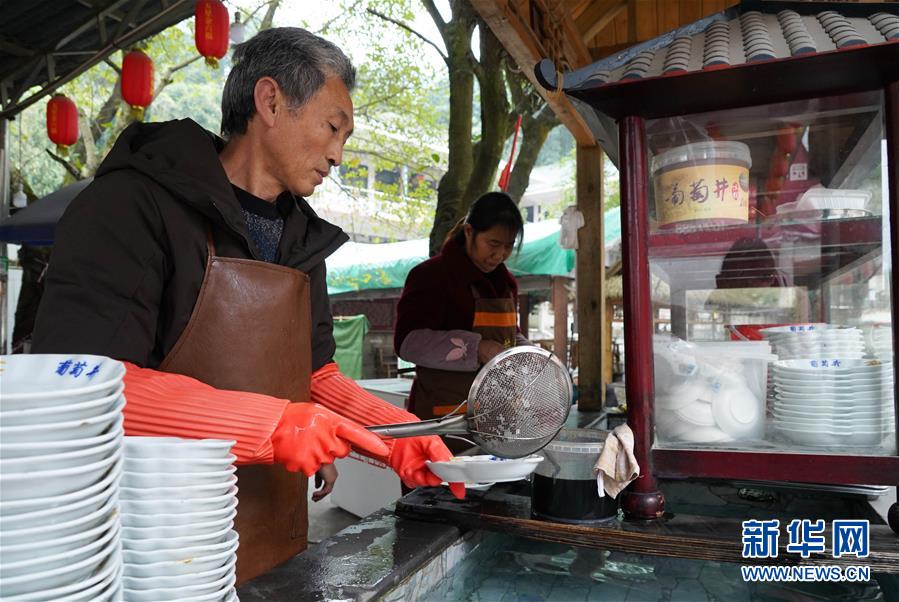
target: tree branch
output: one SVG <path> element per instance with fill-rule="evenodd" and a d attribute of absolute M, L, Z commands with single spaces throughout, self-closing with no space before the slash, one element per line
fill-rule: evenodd
<path fill-rule="evenodd" d="M 111 68 L 119 75 L 121 75 L 121 69 L 117 64 L 113 63 L 108 57 L 103 59 L 103 62 L 109 66 Z"/>
<path fill-rule="evenodd" d="M 424 42 L 433 47 L 448 66 L 448 58 L 439 46 L 403 22 L 388 16 L 371 8 L 367 8 L 365 11 L 384 20 L 392 23 L 412 34 L 416 36 Z"/>
<path fill-rule="evenodd" d="M 268 4 L 266 12 L 260 24 L 259 30 L 262 31 L 272 27 L 273 20 L 275 13 L 279 7 L 281 0 L 271 0 Z"/>
<path fill-rule="evenodd" d="M 422 3 L 434 22 L 441 35 L 445 37 L 445 33 L 446 23 L 443 19 L 433 0 L 422 0 Z"/>
<path fill-rule="evenodd" d="M 363 1 L 361 0 L 356 0 L 352 5 L 333 18 L 322 25 L 319 29 L 314 32 L 318 35 L 324 35 L 331 26 L 345 16 L 354 14 L 358 5 Z"/>
<path fill-rule="evenodd" d="M 65 159 L 49 150 L 50 149 L 45 149 L 52 159 L 62 165 L 70 175 L 72 175 L 76 180 L 80 180 L 81 176 L 79 170 L 70 163 Z"/>

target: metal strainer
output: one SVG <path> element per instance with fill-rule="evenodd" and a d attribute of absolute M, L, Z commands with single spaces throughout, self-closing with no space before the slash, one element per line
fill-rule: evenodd
<path fill-rule="evenodd" d="M 434 434 L 467 435 L 486 452 L 502 458 L 517 458 L 526 456 L 540 450 L 552 440 L 563 426 L 571 407 L 573 386 L 567 369 L 553 354 L 539 347 L 522 346 L 512 348 L 500 353 L 483 366 L 475 378 L 469 391 L 466 415 L 457 414 L 458 408 L 442 418 L 409 423 L 373 426 L 367 429 L 378 434 L 398 438 Z"/>

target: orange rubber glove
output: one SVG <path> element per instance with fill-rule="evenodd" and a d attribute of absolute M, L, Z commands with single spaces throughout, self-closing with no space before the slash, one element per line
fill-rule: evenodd
<path fill-rule="evenodd" d="M 348 455 L 351 450 L 351 445 L 361 452 L 373 455 L 385 455 L 389 453 L 388 446 L 376 435 L 320 405 L 312 403 L 293 403 L 288 405 L 271 438 L 273 449 L 274 461 L 285 466 L 290 471 L 295 472 L 300 471 L 309 476 L 315 473 L 322 464 L 330 464 L 337 458 L 342 458 Z"/>
<path fill-rule="evenodd" d="M 128 436 L 167 436 L 198 439 L 209 438 L 237 441 L 231 452 L 237 456 L 236 464 L 270 464 L 276 461 L 283 463 L 291 470 L 300 470 L 310 475 L 317 470 L 319 465 L 347 455 L 351 444 L 359 443 L 361 451 L 376 455 L 388 455 L 390 450 L 379 437 L 319 406 L 307 403 L 292 404 L 286 400 L 255 393 L 217 389 L 191 377 L 142 368 L 126 361 L 124 424 Z"/>
<path fill-rule="evenodd" d="M 366 426 L 410 422 L 419 420 L 415 415 L 396 407 L 364 390 L 353 380 L 340 373 L 336 363 L 329 363 L 313 373 L 311 383 L 312 401 L 325 406 L 341 415 Z M 427 468 L 426 461 L 446 461 L 454 457 L 438 435 L 395 439 L 384 439 L 390 453 L 372 456 L 387 463 L 408 487 L 439 486 L 442 480 Z M 449 488 L 456 498 L 463 499 L 465 495 L 465 488 L 463 483 L 452 483 Z"/>

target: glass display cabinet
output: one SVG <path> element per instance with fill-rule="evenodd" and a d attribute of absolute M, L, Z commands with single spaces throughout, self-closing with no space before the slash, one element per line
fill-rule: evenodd
<path fill-rule="evenodd" d="M 564 91 L 594 109 L 601 133 L 617 130 L 622 206 L 626 384 L 629 422 L 637 437 L 636 454 L 644 472 L 623 497 L 623 507 L 631 517 L 659 517 L 665 506 L 655 478 L 716 478 L 833 484 L 899 485 L 893 321 L 897 291 L 891 268 L 897 261 L 897 220 L 899 192 L 899 18 L 868 6 L 839 14 L 799 3 L 758 3 L 761 12 L 734 10 L 641 45 L 630 52 L 564 76 Z M 552 63 L 544 60 L 537 70 L 547 88 L 559 83 Z M 891 526 L 899 530 L 899 505 L 891 509 Z M 803 51 L 798 39 L 813 39 Z"/>

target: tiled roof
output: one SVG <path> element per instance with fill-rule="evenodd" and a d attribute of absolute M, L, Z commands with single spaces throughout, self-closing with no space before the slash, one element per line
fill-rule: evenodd
<path fill-rule="evenodd" d="M 738 9 L 732 9 L 635 47 L 633 51 L 601 60 L 572 74 L 565 74 L 565 88 L 569 90 L 637 79 L 734 66 L 761 61 L 786 58 L 899 41 L 899 15 L 896 7 L 889 7 L 868 17 L 849 17 L 836 10 L 828 10 L 805 16 L 793 10 L 766 13 L 755 10 L 742 12 Z"/>

